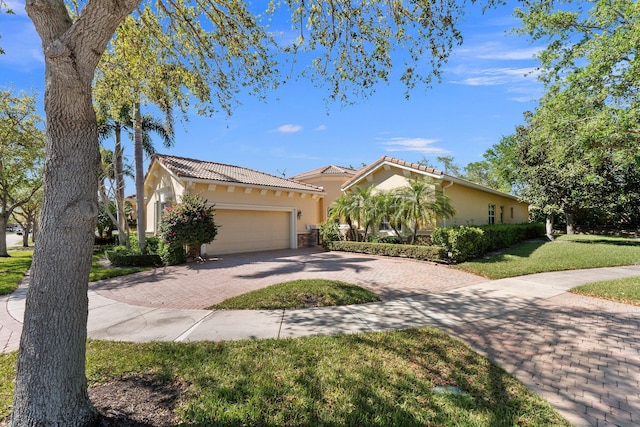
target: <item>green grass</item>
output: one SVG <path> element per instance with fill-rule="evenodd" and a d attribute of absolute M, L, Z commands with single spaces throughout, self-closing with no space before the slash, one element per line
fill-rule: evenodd
<path fill-rule="evenodd" d="M 104 267 L 100 265 L 99 260 L 105 255 L 101 254 L 94 254 L 92 257 L 92 263 L 89 280 L 90 282 L 116 277 L 131 274 L 147 270 L 147 268 L 133 267 L 120 267 L 116 268 L 110 267 Z"/>
<path fill-rule="evenodd" d="M 329 306 L 357 304 L 379 301 L 379 296 L 363 288 L 343 282 L 333 280 L 313 279 L 306 279 L 281 283 L 264 288 L 231 298 L 213 306 L 208 309 L 294 309 L 312 306 Z"/>
<path fill-rule="evenodd" d="M 182 390 L 175 411 L 180 425 L 205 426 L 213 425 L 324 426 L 348 425 L 359 426 L 508 426 L 516 425 L 539 426 L 569 426 L 548 403 L 533 393 L 501 369 L 460 342 L 435 329 L 423 329 L 326 337 L 314 337 L 280 340 L 254 340 L 214 343 L 150 343 L 144 344 L 92 341 L 88 343 L 87 374 L 90 385 L 101 384 L 122 379 L 137 379 Z M 444 385 L 457 386 L 469 395 L 446 395 L 434 393 L 431 388 Z M 3 395 L 0 414 L 8 414 L 11 401 Z M 0 363 L 14 363 L 15 359 L 4 358 Z M 12 385 L 12 377 L 5 377 L 3 383 Z"/>
<path fill-rule="evenodd" d="M 632 277 L 606 281 L 596 282 L 576 287 L 570 290 L 570 292 L 598 298 L 606 299 L 618 302 L 640 306 L 640 277 Z"/>
<path fill-rule="evenodd" d="M 10 257 L 4 257 L 0 258 L 0 295 L 4 295 L 12 293 L 16 289 L 24 275 L 30 266 L 33 253 L 32 251 L 20 251 L 10 251 L 9 253 Z"/>
<path fill-rule="evenodd" d="M 526 242 L 509 249 L 503 253 L 489 258 L 470 261 L 460 264 L 456 268 L 492 279 L 498 279 L 542 272 L 627 265 L 633 265 L 640 262 L 640 241 L 632 239 L 616 237 L 583 235 L 561 236 L 555 242 Z"/>
<path fill-rule="evenodd" d="M 10 294 L 16 289 L 25 273 L 30 267 L 33 254 L 31 250 L 9 251 L 10 257 L 6 258 L 0 258 L 0 295 Z M 94 254 L 92 258 L 92 264 L 89 281 L 95 281 L 134 273 L 144 271 L 144 268 L 129 267 L 127 268 L 113 268 L 101 266 L 98 261 L 102 255 Z"/>

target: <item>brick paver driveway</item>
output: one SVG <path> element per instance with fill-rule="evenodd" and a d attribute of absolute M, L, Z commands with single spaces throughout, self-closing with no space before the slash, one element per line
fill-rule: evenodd
<path fill-rule="evenodd" d="M 315 249 L 299 249 L 232 255 L 212 259 L 203 263 L 191 263 L 185 266 L 170 267 L 102 281 L 92 284 L 91 288 L 106 297 L 135 305 L 170 308 L 204 308 L 220 302 L 228 298 L 284 281 L 308 278 L 317 278 L 339 280 L 364 287 L 375 292 L 384 300 L 399 297 L 447 290 L 482 282 L 486 279 L 433 263 L 349 253 L 319 251 Z"/>

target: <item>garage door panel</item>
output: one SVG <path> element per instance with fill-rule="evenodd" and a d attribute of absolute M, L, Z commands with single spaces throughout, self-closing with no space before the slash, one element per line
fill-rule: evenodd
<path fill-rule="evenodd" d="M 206 254 L 211 255 L 282 249 L 290 248 L 290 212 L 251 211 L 235 210 L 216 210 L 215 215 L 216 224 L 219 225 L 218 234 L 213 243 L 206 246 Z"/>

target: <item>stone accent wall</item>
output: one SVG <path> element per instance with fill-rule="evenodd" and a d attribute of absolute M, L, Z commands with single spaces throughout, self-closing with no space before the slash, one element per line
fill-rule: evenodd
<path fill-rule="evenodd" d="M 297 242 L 298 248 L 309 247 L 314 247 L 318 246 L 319 236 L 318 229 L 312 229 L 305 233 L 298 233 L 297 238 Z"/>

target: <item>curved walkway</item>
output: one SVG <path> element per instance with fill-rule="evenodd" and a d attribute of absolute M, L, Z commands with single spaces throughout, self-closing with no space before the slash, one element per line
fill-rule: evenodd
<path fill-rule="evenodd" d="M 623 267 L 548 273 L 491 281 L 430 263 L 353 254 L 306 251 L 283 251 L 228 257 L 200 264 L 158 270 L 92 284 L 89 293 L 90 306 L 88 331 L 91 338 L 140 342 L 156 340 L 184 341 L 295 337 L 318 334 L 336 334 L 430 326 L 443 328 L 489 357 L 551 403 L 572 423 L 579 426 L 628 426 L 640 424 L 640 307 L 592 299 L 566 293 L 573 286 L 599 280 L 640 275 L 640 266 Z M 202 308 L 234 295 L 282 281 L 310 277 L 338 279 L 364 286 L 381 294 L 384 301 L 365 305 L 287 310 L 235 311 L 209 311 Z M 17 348 L 23 313 L 26 286 L 21 286 L 13 295 L 0 298 L 0 348 L 8 352 Z"/>

